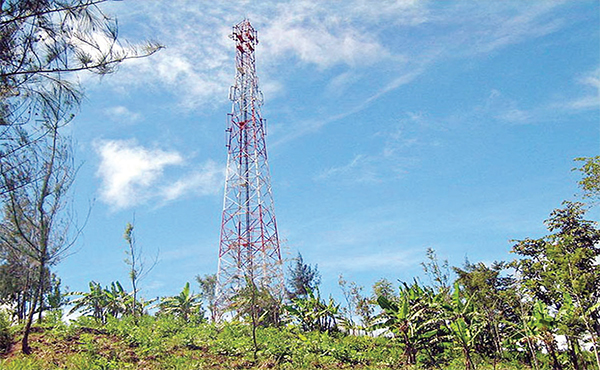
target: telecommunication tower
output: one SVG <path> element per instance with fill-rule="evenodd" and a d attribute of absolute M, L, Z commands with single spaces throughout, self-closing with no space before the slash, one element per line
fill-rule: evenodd
<path fill-rule="evenodd" d="M 266 288 L 277 297 L 282 297 L 284 289 L 282 260 L 275 216 L 265 140 L 266 130 L 266 122 L 261 116 L 260 108 L 263 103 L 263 96 L 259 89 L 255 66 L 255 50 L 258 43 L 257 33 L 248 20 L 244 20 L 233 27 L 232 39 L 236 42 L 236 66 L 235 83 L 230 89 L 229 98 L 232 102 L 232 113 L 228 114 L 228 121 L 226 130 L 228 155 L 223 206 L 215 303 L 217 320 L 221 319 L 223 314 L 232 303 L 232 298 L 244 287 L 252 283 L 261 288 Z"/>

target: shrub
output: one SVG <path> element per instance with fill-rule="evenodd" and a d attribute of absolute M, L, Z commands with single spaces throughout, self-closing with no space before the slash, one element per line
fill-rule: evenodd
<path fill-rule="evenodd" d="M 12 324 L 8 314 L 4 311 L 0 311 L 0 353 L 5 353 L 9 351 L 12 345 L 13 337 L 12 329 L 11 328 Z"/>

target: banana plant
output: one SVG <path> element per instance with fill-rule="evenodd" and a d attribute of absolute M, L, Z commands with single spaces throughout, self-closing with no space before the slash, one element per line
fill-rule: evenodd
<path fill-rule="evenodd" d="M 111 283 L 110 287 L 104 288 L 98 283 L 92 281 L 89 284 L 90 292 L 72 292 L 67 295 L 74 296 L 80 296 L 69 303 L 73 305 L 69 313 L 71 314 L 79 311 L 84 315 L 88 315 L 93 317 L 99 322 L 103 324 L 107 322 L 108 317 L 112 317 L 117 318 L 125 314 L 132 303 L 133 297 L 126 292 L 118 281 Z"/>
<path fill-rule="evenodd" d="M 320 293 L 318 289 L 313 290 L 307 287 L 305 297 L 298 297 L 292 300 L 292 304 L 284 307 L 292 316 L 298 320 L 304 331 L 308 331 L 331 332 L 337 330 L 337 321 L 340 315 L 340 306 L 330 297 L 327 302 L 321 298 Z"/>
<path fill-rule="evenodd" d="M 187 282 L 180 293 L 175 296 L 167 297 L 163 298 L 159 304 L 160 311 L 167 314 L 172 314 L 183 319 L 187 323 L 192 315 L 200 313 L 202 309 L 202 302 L 200 294 L 192 294 L 190 288 L 189 282 Z"/>
<path fill-rule="evenodd" d="M 575 338 L 569 338 L 573 336 L 573 332 L 572 328 L 582 326 L 586 329 L 589 337 L 596 362 L 596 366 L 600 370 L 600 357 L 597 346 L 598 340 L 591 322 L 592 313 L 600 308 L 600 301 L 587 309 L 585 309 L 576 295 L 573 296 L 565 291 L 563 294 L 562 305 L 558 311 L 556 317 L 557 325 L 561 332 L 569 339 L 568 342 L 571 343 L 580 339 L 581 334 L 575 334 Z M 573 363 L 575 368 L 578 368 L 578 360 L 575 348 L 571 349 Z"/>
<path fill-rule="evenodd" d="M 542 302 L 536 299 L 528 310 L 523 310 L 521 328 L 515 332 L 513 339 L 525 344 L 530 352 L 533 362 L 534 369 L 538 369 L 539 365 L 537 361 L 536 348 L 539 343 L 543 344 L 552 361 L 552 370 L 561 370 L 562 366 L 558 360 L 556 341 L 554 335 L 558 327 L 558 322 L 550 313 L 547 306 Z"/>
<path fill-rule="evenodd" d="M 473 356 L 475 344 L 483 328 L 484 323 L 481 316 L 475 309 L 473 303 L 473 296 L 465 297 L 458 283 L 455 283 L 452 298 L 449 303 L 444 305 L 446 314 L 446 324 L 453 342 L 457 348 L 462 351 L 464 359 L 465 370 L 474 370 Z"/>
<path fill-rule="evenodd" d="M 439 296 L 434 294 L 431 289 L 421 288 L 416 281 L 412 285 L 402 284 L 398 298 L 392 300 L 384 296 L 379 296 L 376 301 L 383 311 L 379 318 L 379 322 L 373 327 L 377 329 L 385 328 L 391 331 L 404 348 L 404 353 L 407 363 L 415 364 L 419 353 L 429 347 L 441 338 L 441 320 L 439 314 L 439 309 L 441 301 Z"/>
<path fill-rule="evenodd" d="M 69 313 L 70 314 L 80 311 L 82 315 L 94 317 L 98 322 L 105 322 L 107 299 L 104 290 L 100 284 L 93 281 L 89 283 L 90 292 L 71 292 L 66 295 L 73 296 L 79 296 L 79 297 L 68 302 L 73 305 Z"/>

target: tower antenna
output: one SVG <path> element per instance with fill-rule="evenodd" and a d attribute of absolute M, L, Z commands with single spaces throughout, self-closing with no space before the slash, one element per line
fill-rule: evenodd
<path fill-rule="evenodd" d="M 229 98 L 232 102 L 232 113 L 228 114 L 226 147 L 228 151 L 220 241 L 215 303 L 216 320 L 221 320 L 224 313 L 228 311 L 236 294 L 249 283 L 259 288 L 266 288 L 277 298 L 283 298 L 284 289 L 282 261 L 275 215 L 265 140 L 266 130 L 266 121 L 262 118 L 260 109 L 263 103 L 263 98 L 258 86 L 255 64 L 255 50 L 258 43 L 257 32 L 246 19 L 234 26 L 231 38 L 236 42 L 236 71 L 234 84 L 230 89 Z"/>

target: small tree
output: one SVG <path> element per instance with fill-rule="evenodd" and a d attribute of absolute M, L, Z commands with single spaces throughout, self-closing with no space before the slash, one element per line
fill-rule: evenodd
<path fill-rule="evenodd" d="M 320 283 L 320 275 L 318 271 L 317 265 L 313 266 L 304 263 L 302 256 L 299 251 L 297 257 L 293 260 L 294 264 L 289 268 L 288 283 L 288 297 L 292 300 L 299 297 L 306 297 L 307 295 L 308 289 L 313 290 L 317 289 Z"/>
<path fill-rule="evenodd" d="M 141 301 L 138 297 L 139 285 L 140 280 L 144 278 L 155 266 L 158 260 L 158 253 L 156 256 L 153 263 L 150 268 L 146 268 L 145 261 L 142 255 L 142 248 L 137 246 L 134 231 L 134 224 L 127 222 L 124 234 L 124 238 L 127 244 L 126 257 L 124 261 L 129 267 L 129 276 L 132 287 L 132 292 L 131 294 L 133 299 L 130 313 L 133 317 L 135 322 L 137 323 L 137 316 L 144 311 L 137 306 Z"/>
<path fill-rule="evenodd" d="M 200 295 L 206 304 L 209 311 L 210 318 L 212 322 L 216 322 L 216 308 L 215 304 L 216 292 L 216 274 L 209 274 L 202 276 L 199 275 L 195 277 L 200 287 Z"/>
<path fill-rule="evenodd" d="M 346 301 L 346 306 L 341 310 L 345 313 L 344 324 L 353 334 L 356 328 L 360 329 L 360 326 L 354 320 L 355 316 L 359 317 L 362 323 L 362 329 L 369 327 L 373 318 L 373 307 L 370 299 L 362 294 L 363 288 L 354 282 L 345 280 L 343 275 L 339 275 L 338 284 L 340 287 Z"/>
<path fill-rule="evenodd" d="M 447 259 L 443 260 L 441 264 L 438 260 L 436 252 L 433 248 L 428 248 L 426 252 L 426 256 L 428 261 L 420 263 L 426 275 L 430 278 L 432 282 L 434 287 L 438 293 L 442 292 L 446 294 L 450 292 L 450 271 L 449 264 Z"/>

